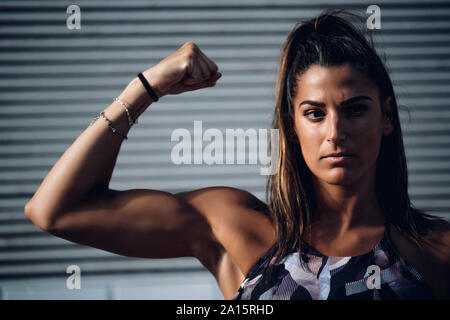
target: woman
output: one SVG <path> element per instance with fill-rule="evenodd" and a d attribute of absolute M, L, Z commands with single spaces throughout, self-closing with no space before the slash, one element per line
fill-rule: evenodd
<path fill-rule="evenodd" d="M 274 126 L 279 129 L 279 159 L 277 172 L 269 178 L 267 205 L 246 191 L 227 187 L 213 187 L 173 194 L 161 191 L 140 189 L 123 191 L 112 190 L 108 186 L 121 144 L 133 123 L 153 102 L 164 96 L 214 86 L 221 75 L 216 65 L 194 43 L 189 42 L 132 81 L 115 101 L 76 140 L 57 162 L 25 208 L 27 217 L 45 231 L 68 240 L 126 256 L 150 258 L 196 257 L 216 278 L 225 299 L 408 299 L 449 297 L 449 224 L 445 221 L 422 213 L 410 205 L 407 189 L 407 170 L 396 100 L 388 73 L 372 46 L 340 13 L 325 13 L 316 18 L 297 25 L 289 35 L 283 49 L 278 79 Z"/>

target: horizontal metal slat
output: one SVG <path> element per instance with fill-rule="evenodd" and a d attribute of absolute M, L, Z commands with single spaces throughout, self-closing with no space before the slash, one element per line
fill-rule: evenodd
<path fill-rule="evenodd" d="M 283 21 L 269 24 L 265 22 L 252 22 L 216 23 L 212 22 L 191 24 L 183 23 L 142 23 L 137 26 L 132 24 L 98 25 L 83 24 L 83 26 L 77 33 L 90 36 L 97 35 L 101 35 L 140 34 L 157 34 L 204 33 L 208 34 L 221 33 L 266 33 L 281 32 L 288 33 L 295 25 L 296 20 L 292 22 L 287 22 Z M 32 28 L 25 26 L 0 26 L 0 36 L 4 37 L 9 36 L 35 36 L 49 35 L 53 36 L 70 35 L 73 31 L 65 28 L 42 25 L 37 25 Z M 433 23 L 424 21 L 407 21 L 383 22 L 383 29 L 385 32 L 390 31 L 413 31 L 423 33 L 425 31 L 445 29 L 446 30 L 450 28 L 450 22 L 443 18 L 442 20 L 434 19 Z"/>
<path fill-rule="evenodd" d="M 198 262 L 191 258 L 185 258 L 171 259 L 169 261 L 146 259 L 138 260 L 130 258 L 122 261 L 77 261 L 74 259 L 68 261 L 51 263 L 40 263 L 38 268 L 32 264 L 6 266 L 0 265 L 0 278 L 6 278 L 22 276 L 23 277 L 36 275 L 65 274 L 68 266 L 74 264 L 78 265 L 85 275 L 93 273 L 101 273 L 105 274 L 111 272 L 139 271 L 152 272 L 182 272 L 188 270 L 204 270 L 204 267 Z"/>
<path fill-rule="evenodd" d="M 84 7 L 80 7 L 83 17 L 83 21 L 109 23 L 117 21 L 128 21 L 132 20 L 136 22 L 145 21 L 168 21 L 173 20 L 186 22 L 208 20 L 228 20 L 233 21 L 239 19 L 244 19 L 249 21 L 260 19 L 270 20 L 275 19 L 282 19 L 286 20 L 291 19 L 303 20 L 321 13 L 321 9 L 307 9 L 301 8 L 301 2 L 298 2 L 298 8 L 286 8 L 286 9 L 274 7 L 269 9 L 244 8 L 225 10 L 192 10 L 188 9 L 180 11 L 168 9 L 155 11 L 149 8 L 146 10 L 137 10 L 133 8 L 120 12 L 112 11 L 105 9 L 103 12 L 99 11 L 83 11 Z M 383 8 L 383 19 L 397 19 L 403 17 L 410 18 L 445 17 L 450 17 L 448 12 L 439 7 L 428 7 L 424 8 L 409 8 L 405 9 Z M 0 13 L 0 20 L 5 23 L 18 22 L 26 23 L 35 22 L 58 22 L 65 21 L 67 17 L 55 12 L 46 12 L 44 11 L 37 15 L 33 12 L 28 12 Z"/>
<path fill-rule="evenodd" d="M 188 2 L 168 0 L 154 0 L 150 3 L 144 0 L 130 0 L 125 3 L 121 1 L 95 0 L 78 0 L 77 4 L 81 7 L 92 8 L 117 8 L 122 10 L 130 8 L 168 8 L 173 7 L 182 9 L 189 8 L 209 7 L 216 8 L 216 7 L 225 9 L 229 7 L 248 7 L 255 8 L 260 7 L 264 8 L 288 6 L 300 6 L 311 7 L 310 3 L 306 1 L 290 0 L 277 0 L 275 5 L 272 0 L 230 0 L 226 2 L 219 2 L 200 0 L 192 0 Z M 43 9 L 46 8 L 66 8 L 67 4 L 63 2 L 53 1 L 41 1 L 23 0 L 19 2 L 15 1 L 1 1 L 0 8 L 18 8 L 22 9 L 38 7 Z M 425 4 L 409 0 L 378 0 L 377 5 L 385 5 L 390 7 L 395 6 L 403 7 L 405 5 L 411 7 L 414 5 L 421 7 L 429 7 L 432 5 L 447 5 L 447 0 L 433 0 Z M 331 6 L 338 7 L 351 5 L 355 5 L 355 0 L 316 0 L 314 6 L 322 7 L 323 6 Z M 368 6 L 371 2 L 366 1 L 358 1 L 357 3 Z"/>
<path fill-rule="evenodd" d="M 39 52 L 51 50 L 58 50 L 59 52 L 75 48 L 79 50 L 89 50 L 93 48 L 115 48 L 113 49 L 126 48 L 130 49 L 137 48 L 147 48 L 151 53 L 153 47 L 165 47 L 174 49 L 189 41 L 193 41 L 202 49 L 211 47 L 242 46 L 250 46 L 281 47 L 287 35 L 281 33 L 278 35 L 234 35 L 232 36 L 219 34 L 213 37 L 209 36 L 195 35 L 184 36 L 176 35 L 139 35 L 119 36 L 112 38 L 98 38 L 94 39 L 86 38 L 74 38 L 69 41 L 64 41 L 61 39 L 47 38 L 37 39 L 19 39 L 15 38 L 7 39 L 3 39 L 0 43 L 1 50 L 31 50 L 34 52 Z M 450 35 L 444 34 L 431 34 L 403 34 L 399 35 L 393 34 L 373 35 L 374 42 L 377 47 L 381 45 L 389 45 L 389 47 L 412 45 L 419 43 L 437 43 L 444 44 L 448 43 L 450 39 Z"/>
<path fill-rule="evenodd" d="M 136 75 L 138 71 L 145 70 L 154 65 L 164 57 L 156 58 L 150 54 L 145 62 L 136 63 L 136 61 L 129 61 L 125 63 L 118 61 L 114 63 L 97 60 L 95 64 L 91 63 L 82 64 L 46 65 L 41 64 L 37 65 L 0 65 L 0 75 L 6 75 L 14 77 L 25 75 L 29 77 L 31 76 L 46 75 L 59 76 L 67 77 L 67 74 L 76 77 L 77 75 L 88 74 L 97 76 L 102 73 L 112 75 L 121 74 L 125 74 L 129 76 L 131 81 Z M 236 72 L 261 71 L 266 70 L 275 72 L 277 69 L 277 59 L 262 59 L 259 57 L 244 61 L 226 61 L 223 59 L 213 59 L 222 71 L 227 72 Z M 450 67 L 450 59 L 442 59 L 444 60 L 422 58 L 417 60 L 405 59 L 389 59 L 387 64 L 389 69 L 394 72 L 400 69 L 408 69 L 413 68 L 416 70 L 430 69 L 439 70 L 443 70 Z"/>
<path fill-rule="evenodd" d="M 98 87 L 99 89 L 108 86 L 113 87 L 124 86 L 130 81 L 129 77 L 82 77 L 72 77 L 61 79 L 54 77 L 41 77 L 38 83 L 35 79 L 26 78 L 4 79 L 0 79 L 0 87 L 1 91 L 12 91 L 31 90 L 35 91 L 50 88 L 64 88 L 74 90 L 78 88 L 89 87 L 93 88 Z M 272 85 L 276 79 L 276 75 L 272 72 L 261 72 L 253 73 L 249 70 L 248 74 L 236 75 L 232 74 L 228 74 L 220 80 L 220 84 L 224 85 L 243 84 L 257 84 Z M 394 85 L 408 84 L 413 81 L 417 82 L 430 81 L 448 82 L 450 85 L 450 76 L 448 72 L 432 72 L 410 73 L 404 73 L 400 72 L 392 74 L 392 78 Z"/>
<path fill-rule="evenodd" d="M 4 62 L 11 61 L 17 62 L 26 61 L 32 61 L 38 63 L 46 62 L 77 61 L 110 60 L 124 60 L 147 59 L 150 55 L 148 50 L 137 49 L 133 50 L 100 50 L 78 51 L 73 49 L 63 54 L 60 52 L 48 52 L 44 53 L 36 52 L 24 52 L 0 53 L 0 61 Z M 218 49 L 212 49 L 202 50 L 206 55 L 215 59 L 228 58 L 234 57 L 239 59 L 253 57 L 257 58 L 274 57 L 279 56 L 280 48 L 269 49 L 264 47 L 260 48 L 234 48 L 228 46 Z M 385 53 L 391 57 L 398 56 L 407 56 L 450 55 L 450 46 L 409 46 L 405 48 L 385 48 Z M 151 55 L 155 57 L 165 57 L 170 55 L 175 50 L 167 50 L 151 49 Z"/>

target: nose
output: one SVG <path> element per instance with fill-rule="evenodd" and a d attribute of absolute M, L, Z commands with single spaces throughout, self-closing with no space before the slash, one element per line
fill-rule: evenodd
<path fill-rule="evenodd" d="M 345 120 L 336 112 L 331 112 L 329 116 L 326 121 L 327 121 L 327 127 L 326 125 L 327 135 L 327 141 L 331 143 L 338 143 L 343 141 L 346 139 L 346 135 Z"/>

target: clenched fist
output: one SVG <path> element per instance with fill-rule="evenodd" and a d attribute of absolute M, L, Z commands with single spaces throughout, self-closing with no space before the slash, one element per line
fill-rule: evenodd
<path fill-rule="evenodd" d="M 221 76 L 217 66 L 213 61 L 206 56 L 194 42 L 187 42 L 171 55 L 167 57 L 151 68 L 143 72 L 143 74 L 152 87 L 156 92 L 159 97 L 170 94 L 176 94 L 214 86 L 216 82 Z"/>

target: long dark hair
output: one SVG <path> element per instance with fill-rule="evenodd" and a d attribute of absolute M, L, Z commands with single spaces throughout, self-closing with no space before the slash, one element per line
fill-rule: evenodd
<path fill-rule="evenodd" d="M 412 206 L 408 193 L 408 173 L 397 103 L 391 80 L 384 63 L 376 51 L 371 35 L 357 24 L 363 25 L 363 19 L 357 15 L 346 10 L 331 10 L 323 13 L 317 17 L 297 24 L 286 38 L 281 54 L 277 81 L 273 128 L 279 129 L 278 149 L 271 152 L 278 152 L 278 164 L 276 173 L 268 178 L 266 194 L 270 217 L 275 227 L 276 241 L 272 248 L 271 257 L 276 256 L 275 262 L 279 262 L 290 250 L 297 250 L 300 257 L 305 244 L 303 237 L 310 226 L 316 206 L 310 171 L 305 162 L 298 144 L 292 143 L 291 137 L 294 131 L 294 113 L 293 98 L 295 97 L 298 77 L 314 64 L 325 66 L 337 66 L 347 63 L 367 76 L 379 90 L 380 101 L 384 101 L 387 97 L 392 97 L 391 101 L 393 132 L 388 136 L 383 136 L 376 166 L 376 189 L 377 199 L 385 217 L 385 222 L 396 228 L 420 246 L 422 237 L 432 225 L 432 220 L 438 218 L 424 213 Z M 351 20 L 355 20 L 359 23 L 354 25 Z"/>

